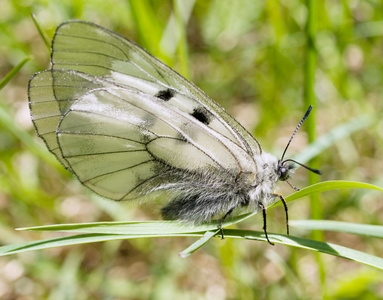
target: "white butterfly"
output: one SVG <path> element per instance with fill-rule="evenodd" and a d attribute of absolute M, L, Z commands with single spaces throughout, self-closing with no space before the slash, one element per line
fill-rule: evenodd
<path fill-rule="evenodd" d="M 79 21 L 68 21 L 57 28 L 52 44 L 51 69 L 35 74 L 29 81 L 29 102 L 32 119 L 37 132 L 57 159 L 86 186 L 101 196 L 118 201 L 127 201 L 152 197 L 165 192 L 170 201 L 161 209 L 164 219 L 175 219 L 198 223 L 218 219 L 222 222 L 235 208 L 244 207 L 251 211 L 264 210 L 264 230 L 267 238 L 265 208 L 272 204 L 278 195 L 283 202 L 283 196 L 272 193 L 276 182 L 288 179 L 291 164 L 262 151 L 258 142 L 220 106 L 193 84 L 134 43 L 119 35 L 95 24 Z"/>

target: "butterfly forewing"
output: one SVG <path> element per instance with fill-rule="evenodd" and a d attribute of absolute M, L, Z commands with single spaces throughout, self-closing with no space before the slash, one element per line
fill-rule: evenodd
<path fill-rule="evenodd" d="M 193 109 L 203 106 L 213 114 L 215 120 L 209 125 L 250 153 L 256 154 L 261 151 L 258 143 L 243 127 L 227 114 L 225 110 L 214 102 L 208 96 L 192 83 L 158 60 L 136 44 L 113 32 L 94 24 L 76 21 L 61 24 L 56 31 L 53 42 L 52 65 L 53 69 L 73 69 L 109 80 L 118 85 L 143 92 L 153 96 L 169 88 L 182 95 L 182 99 L 168 99 L 181 109 L 189 102 L 187 106 Z"/>

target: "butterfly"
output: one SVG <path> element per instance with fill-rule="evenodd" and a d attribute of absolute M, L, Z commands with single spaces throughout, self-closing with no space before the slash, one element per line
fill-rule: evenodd
<path fill-rule="evenodd" d="M 82 184 L 103 197 L 119 201 L 143 201 L 163 194 L 169 200 L 161 210 L 164 219 L 200 223 L 220 219 L 220 228 L 223 239 L 222 222 L 235 210 L 263 211 L 264 232 L 269 244 L 266 228 L 266 208 L 279 198 L 284 203 L 287 223 L 287 205 L 282 195 L 272 192 L 278 180 L 288 180 L 292 167 L 292 161 L 283 159 L 287 146 L 281 159 L 263 151 L 258 141 L 221 107 L 196 86 L 151 55 L 138 45 L 118 34 L 95 24 L 76 20 L 65 22 L 57 27 L 52 43 L 51 69 L 34 74 L 29 82 L 29 106 L 34 127 L 49 149 L 67 170 L 74 174 Z M 310 107 L 296 129 L 288 144 L 310 111 Z"/>

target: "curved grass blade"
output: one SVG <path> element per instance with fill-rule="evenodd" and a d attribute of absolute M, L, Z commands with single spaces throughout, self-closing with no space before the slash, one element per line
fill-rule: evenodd
<path fill-rule="evenodd" d="M 0 256 L 9 255 L 24 252 L 36 250 L 80 244 L 116 240 L 139 238 L 168 237 L 191 236 L 202 236 L 202 233 L 185 233 L 181 234 L 151 235 L 119 234 L 83 234 L 72 236 L 68 236 L 31 242 L 0 247 Z M 269 239 L 276 244 L 280 244 L 314 251 L 329 254 L 351 260 L 376 268 L 383 270 L 383 259 L 372 255 L 338 245 L 310 240 L 296 237 L 269 233 Z M 267 242 L 263 232 L 239 230 L 225 230 L 224 233 L 226 238 L 236 238 L 262 241 Z M 190 253 L 185 251 L 182 252 L 186 256 Z M 205 238 L 209 239 L 211 234 L 207 234 Z"/>
<path fill-rule="evenodd" d="M 312 230 L 335 231 L 367 236 L 375 237 L 379 238 L 383 238 L 383 226 L 377 225 L 372 225 L 352 223 L 335 221 L 323 220 L 294 220 L 290 222 L 290 226 L 298 227 L 300 228 Z"/>
<path fill-rule="evenodd" d="M 25 243 L 8 245 L 0 247 L 0 256 L 2 256 L 25 252 L 32 251 L 47 249 L 51 248 L 83 244 L 116 240 L 132 239 L 139 238 L 145 238 L 160 237 L 157 235 L 133 235 L 125 234 L 127 235 L 117 234 L 80 234 L 78 235 L 61 237 L 30 242 Z M 195 236 L 195 234 L 187 234 L 183 235 L 179 233 L 177 236 Z M 161 237 L 171 236 L 175 236 L 170 234 L 168 235 L 161 235 Z"/>
<path fill-rule="evenodd" d="M 32 58 L 29 57 L 27 57 L 25 58 L 9 72 L 8 73 L 0 82 L 0 90 L 14 77 L 25 64 L 26 63 Z"/>
<path fill-rule="evenodd" d="M 271 242 L 275 243 L 314 251 L 332 255 L 351 260 L 357 262 L 379 269 L 383 270 L 383 258 L 375 256 L 356 250 L 334 244 L 321 242 L 297 237 L 269 233 L 268 236 Z M 267 242 L 263 232 L 235 230 L 224 230 L 225 237 L 240 238 L 252 240 L 258 240 Z"/>
<path fill-rule="evenodd" d="M 187 224 L 176 221 L 128 221 L 126 222 L 102 222 L 90 223 L 68 224 L 62 224 L 41 226 L 24 228 L 19 228 L 18 230 L 49 231 L 55 231 L 73 233 L 86 233 L 109 234 L 119 234 L 124 235 L 128 234 L 141 235 L 153 235 L 158 236 L 170 234 L 201 233 L 212 230 L 217 230 L 218 226 L 218 222 L 206 223 L 208 224 L 195 225 Z"/>
<path fill-rule="evenodd" d="M 361 189 L 370 189 L 374 190 L 383 191 L 383 188 L 376 186 L 371 184 L 351 181 L 335 180 L 337 181 L 327 181 L 318 183 L 302 189 L 301 190 L 286 197 L 285 199 L 287 202 L 309 195 L 314 193 L 318 193 L 328 191 L 340 189 L 352 189 L 356 188 Z M 271 207 L 281 204 L 278 202 Z"/>
<path fill-rule="evenodd" d="M 45 44 L 48 49 L 48 50 L 50 54 L 51 49 L 51 45 L 48 39 L 46 34 L 45 33 L 42 29 L 38 22 L 34 13 L 31 13 L 32 20 L 37 29 Z"/>
<path fill-rule="evenodd" d="M 185 258 L 189 256 L 200 248 L 205 244 L 213 237 L 221 231 L 219 230 L 215 231 L 207 231 L 199 240 L 188 247 L 188 248 L 181 252 L 179 254 L 180 257 Z"/>

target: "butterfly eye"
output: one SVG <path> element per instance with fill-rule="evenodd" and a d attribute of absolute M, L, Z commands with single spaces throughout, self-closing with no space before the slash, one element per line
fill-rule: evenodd
<path fill-rule="evenodd" d="M 284 181 L 286 181 L 290 176 L 290 170 L 293 169 L 293 165 L 291 164 L 285 164 L 285 161 L 283 161 L 278 164 L 278 172 L 279 180 Z"/>

